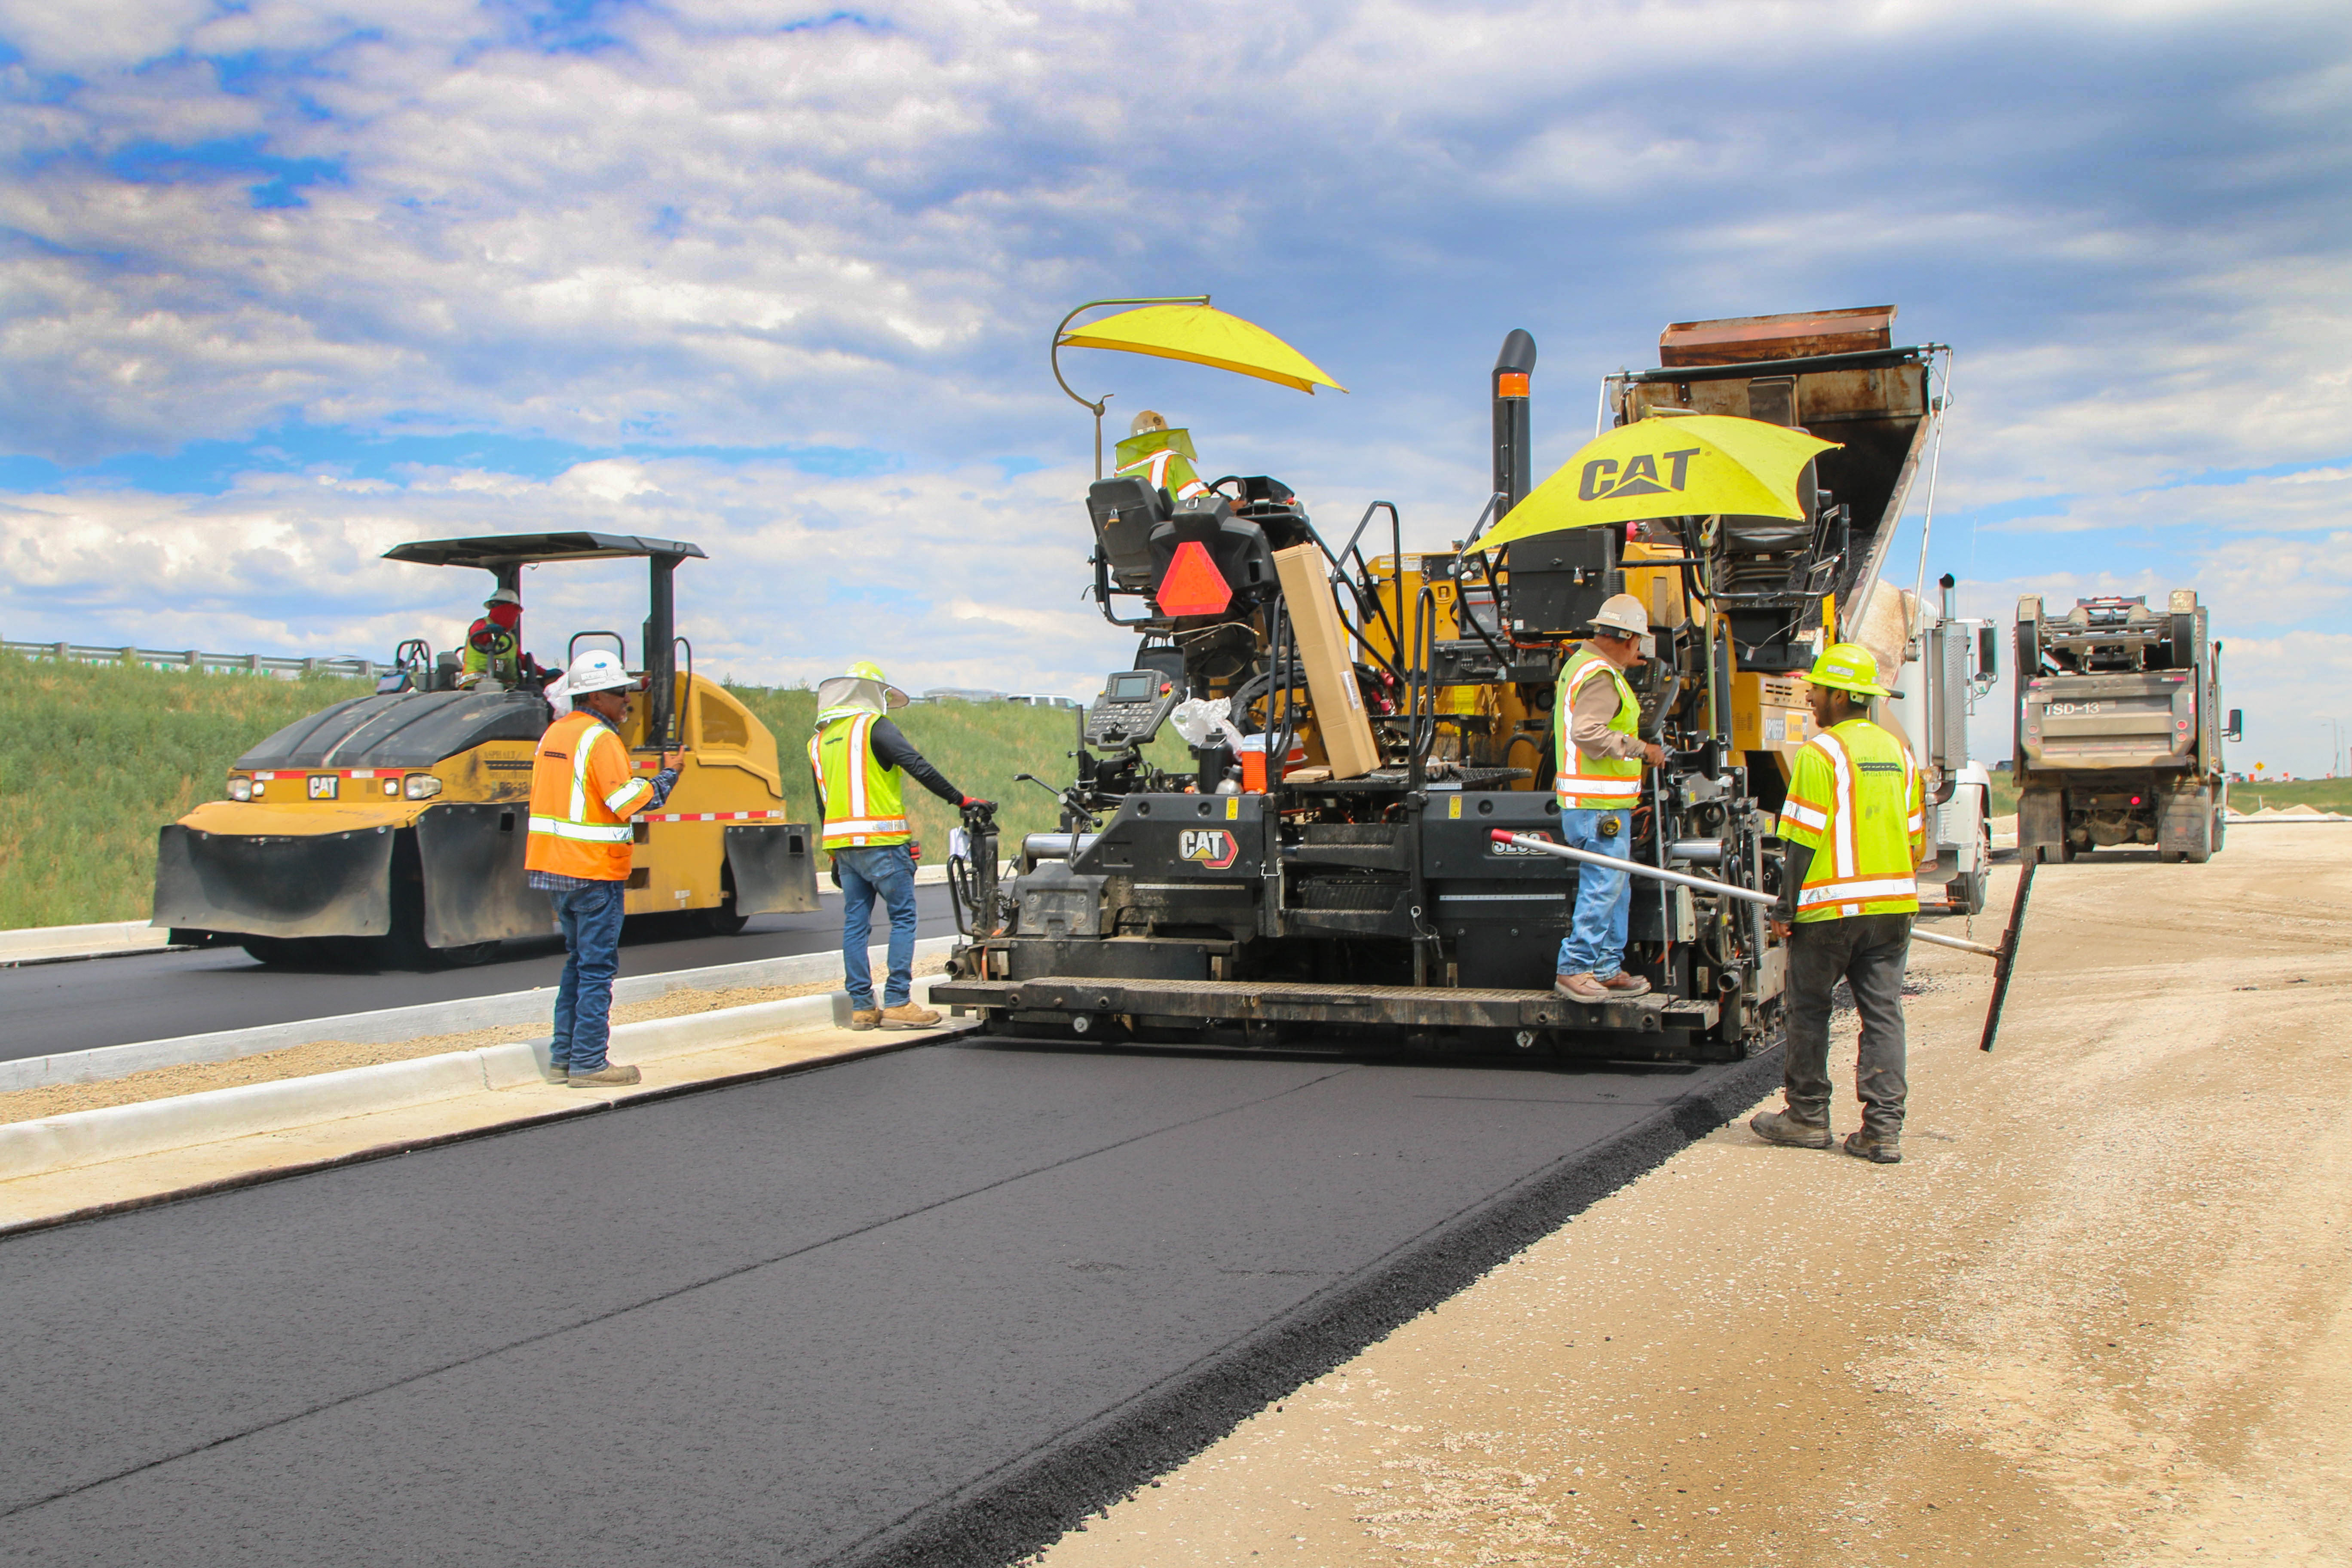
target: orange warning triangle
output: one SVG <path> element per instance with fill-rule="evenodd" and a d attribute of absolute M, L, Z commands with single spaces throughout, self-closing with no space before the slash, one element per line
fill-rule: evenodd
<path fill-rule="evenodd" d="M 1180 544 L 1154 597 L 1163 616 L 1205 616 L 1222 614 L 1231 602 L 1232 591 L 1202 542 L 1190 540 Z"/>

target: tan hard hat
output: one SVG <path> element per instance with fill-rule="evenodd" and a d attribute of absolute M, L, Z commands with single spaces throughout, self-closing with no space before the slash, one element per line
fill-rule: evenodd
<path fill-rule="evenodd" d="M 1167 430 L 1169 426 L 1163 416 L 1153 410 L 1145 409 L 1139 412 L 1132 419 L 1130 425 L 1130 437 Z"/>
<path fill-rule="evenodd" d="M 1639 599 L 1629 594 L 1619 594 L 1607 599 L 1593 617 L 1591 623 L 1595 630 L 1610 630 L 1635 637 L 1646 636 L 1650 630 L 1646 612 Z"/>

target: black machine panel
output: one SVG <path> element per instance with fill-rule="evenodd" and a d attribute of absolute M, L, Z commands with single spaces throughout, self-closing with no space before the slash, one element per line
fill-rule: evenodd
<path fill-rule="evenodd" d="M 1150 743 L 1182 695 L 1180 686 L 1159 669 L 1139 668 L 1111 673 L 1087 715 L 1085 734 L 1087 744 L 1109 751 Z"/>

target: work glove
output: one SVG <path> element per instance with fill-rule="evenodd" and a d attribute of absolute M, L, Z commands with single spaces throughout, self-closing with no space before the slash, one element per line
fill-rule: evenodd
<path fill-rule="evenodd" d="M 959 805 L 964 809 L 981 808 L 992 813 L 996 808 L 996 803 L 981 799 L 977 797 L 967 795 L 962 796 Z"/>

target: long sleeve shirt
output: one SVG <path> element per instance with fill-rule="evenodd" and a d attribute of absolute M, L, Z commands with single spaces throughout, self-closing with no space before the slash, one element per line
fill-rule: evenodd
<path fill-rule="evenodd" d="M 898 767 L 940 798 L 952 805 L 961 805 L 963 795 L 906 738 L 888 719 L 877 719 L 869 731 L 869 744 L 875 757 L 886 765 Z"/>

